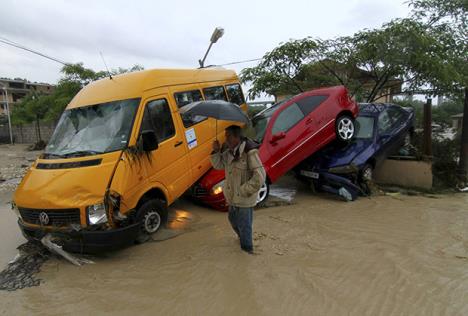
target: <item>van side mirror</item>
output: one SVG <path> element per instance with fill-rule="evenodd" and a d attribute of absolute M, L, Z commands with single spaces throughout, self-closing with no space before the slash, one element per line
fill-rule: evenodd
<path fill-rule="evenodd" d="M 143 151 L 148 152 L 155 150 L 158 148 L 158 142 L 157 137 L 154 131 L 152 130 L 145 130 L 141 132 L 141 136 L 142 146 Z"/>
<path fill-rule="evenodd" d="M 273 135 L 271 140 L 270 143 L 275 143 L 280 140 L 286 137 L 286 134 L 283 132 L 279 132 Z"/>

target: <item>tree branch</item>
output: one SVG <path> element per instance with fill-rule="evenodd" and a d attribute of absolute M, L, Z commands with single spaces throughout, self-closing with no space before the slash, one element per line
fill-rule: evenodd
<path fill-rule="evenodd" d="M 337 74 L 329 67 L 322 61 L 319 61 L 319 64 L 322 66 L 328 71 L 343 85 L 345 85 L 345 84 L 341 77 Z"/>

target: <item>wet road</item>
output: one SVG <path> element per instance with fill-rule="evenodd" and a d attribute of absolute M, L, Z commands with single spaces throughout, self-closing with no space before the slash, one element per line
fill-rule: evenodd
<path fill-rule="evenodd" d="M 0 259 L 0 266 L 3 267 L 11 260 L 13 259 L 18 252 L 15 248 L 26 241 L 21 234 L 16 223 L 17 217 L 11 209 L 11 205 L 7 203 L 11 200 L 11 193 L 7 191 L 8 192 L 0 192 Z"/>
<path fill-rule="evenodd" d="M 0 314 L 29 315 L 34 313 L 52 315 L 75 314 L 152 315 L 156 314 L 253 315 L 468 315 L 468 195 L 458 194 L 431 198 L 418 196 L 412 197 L 396 195 L 361 199 L 352 203 L 345 203 L 328 196 L 312 196 L 304 188 L 299 190 L 293 206 L 262 209 L 255 212 L 255 238 L 256 256 L 247 255 L 238 249 L 238 243 L 228 225 L 225 214 L 212 211 L 183 200 L 174 205 L 173 220 L 170 228 L 155 241 L 91 259 L 96 263 L 78 267 L 59 259 L 53 258 L 44 263 L 38 276 L 43 282 L 40 286 L 9 292 L 0 291 Z M 1 218 L 2 242 L 2 262 L 7 262 L 15 253 L 14 249 L 21 241 L 11 216 Z"/>
<path fill-rule="evenodd" d="M 34 286 L 39 279 L 40 285 L 10 292 L 0 290 L 0 315 L 102 315 L 152 315 L 157 314 L 182 315 L 468 315 L 468 193 L 432 197 L 393 195 L 363 198 L 349 204 L 327 195 L 313 196 L 307 188 L 299 186 L 298 192 L 285 190 L 271 193 L 280 196 L 295 196 L 293 205 L 256 210 L 254 217 L 254 244 L 257 254 L 252 256 L 242 252 L 224 214 L 201 207 L 182 199 L 172 207 L 170 224 L 150 242 L 120 251 L 91 258 L 95 263 L 77 267 L 60 258 L 53 257 L 43 261 L 35 257 L 25 263 L 28 271 L 18 270 L 22 280 Z M 18 253 L 17 247 L 25 242 L 16 224 L 16 216 L 5 202 L 11 200 L 10 184 L 0 184 L 0 266 L 5 267 Z M 13 180 L 22 171 L 13 165 L 28 164 L 29 153 L 8 151 L 11 157 L 0 156 L 0 173 Z M 40 272 L 30 277 L 27 273 L 39 266 Z M 297 182 L 286 179 L 286 186 L 290 188 Z"/>

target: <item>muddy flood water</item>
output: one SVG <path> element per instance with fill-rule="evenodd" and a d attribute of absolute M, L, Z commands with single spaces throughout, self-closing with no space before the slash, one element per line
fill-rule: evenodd
<path fill-rule="evenodd" d="M 292 204 L 260 209 L 254 214 L 254 236 L 255 256 L 239 251 L 238 242 L 228 224 L 226 215 L 194 204 L 183 198 L 172 206 L 170 224 L 153 241 L 116 252 L 88 258 L 95 262 L 79 267 L 53 256 L 44 261 L 35 277 L 41 284 L 12 291 L 0 291 L 0 315 L 64 315 L 69 314 L 92 315 L 355 315 L 468 315 L 468 193 L 434 196 L 407 196 L 396 194 L 361 199 L 348 204 L 326 195 L 312 195 L 307 188 L 299 185 Z M 17 247 L 25 242 L 16 225 L 16 219 L 6 203 L 11 199 L 12 190 L 4 189 L 0 194 L 0 265 L 4 268 L 18 253 Z"/>

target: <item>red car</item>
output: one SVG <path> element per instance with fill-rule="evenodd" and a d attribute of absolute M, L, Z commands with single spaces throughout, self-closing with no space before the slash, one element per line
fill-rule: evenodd
<path fill-rule="evenodd" d="M 308 91 L 275 104 L 256 115 L 252 120 L 257 140 L 260 144 L 259 154 L 267 174 L 267 181 L 259 193 L 258 202 L 262 202 L 267 198 L 269 191 L 269 185 L 277 180 L 288 171 L 292 169 L 305 159 L 334 140 L 349 141 L 354 137 L 355 131 L 354 120 L 358 113 L 358 107 L 355 101 L 351 100 L 344 85 Z M 227 210 L 222 189 L 225 171 L 212 169 L 193 187 L 193 195 L 203 203 L 219 210 Z"/>

